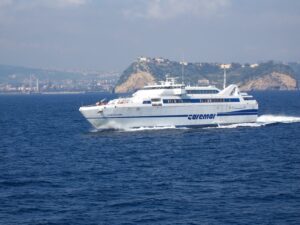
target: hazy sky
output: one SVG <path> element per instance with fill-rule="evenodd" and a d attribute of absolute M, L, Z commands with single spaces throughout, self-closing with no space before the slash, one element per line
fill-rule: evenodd
<path fill-rule="evenodd" d="M 41 67 L 70 69 L 123 70 L 137 57 L 142 55 L 154 57 L 160 56 L 174 60 L 179 60 L 183 58 L 188 61 L 199 62 L 253 62 L 269 60 L 292 61 L 300 61 L 300 0 L 295 0 L 0 0 L 0 64 L 6 64 Z"/>

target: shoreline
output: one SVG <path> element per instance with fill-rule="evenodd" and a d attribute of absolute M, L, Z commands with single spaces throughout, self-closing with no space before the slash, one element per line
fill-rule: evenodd
<path fill-rule="evenodd" d="M 29 93 L 13 92 L 0 92 L 0 95 L 69 95 L 84 94 L 88 94 L 105 93 L 111 93 L 109 92 L 102 91 L 97 92 L 93 92 L 77 91 L 75 92 L 69 91 L 65 92 L 45 92 L 33 93 Z"/>
<path fill-rule="evenodd" d="M 93 92 L 79 91 L 59 91 L 55 92 L 34 92 L 30 93 L 18 92 L 0 92 L 0 95 L 70 95 L 85 94 L 89 94 L 106 93 L 113 94 L 113 93 L 108 91 L 97 91 Z M 284 92 L 300 92 L 300 89 L 295 89 L 297 90 L 251 90 L 246 92 L 279 92 L 277 93 Z M 115 93 L 114 94 L 121 95 L 132 94 L 132 92 L 129 92 L 125 93 Z"/>

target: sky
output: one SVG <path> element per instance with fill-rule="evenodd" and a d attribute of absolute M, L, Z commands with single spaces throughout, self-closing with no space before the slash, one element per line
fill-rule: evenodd
<path fill-rule="evenodd" d="M 139 56 L 162 57 L 174 60 L 183 60 L 191 62 L 213 62 L 228 63 L 232 62 L 251 63 L 272 60 L 287 62 L 294 61 L 300 62 L 300 0 L 295 0 L 0 0 L 0 64 L 4 64 L 43 68 L 109 71 L 122 71 Z"/>

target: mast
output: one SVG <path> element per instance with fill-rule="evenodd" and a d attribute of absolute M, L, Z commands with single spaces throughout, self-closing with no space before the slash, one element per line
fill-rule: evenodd
<path fill-rule="evenodd" d="M 184 67 L 186 64 L 187 63 L 183 60 L 180 62 L 181 66 L 181 79 L 183 85 L 184 83 Z"/>
<path fill-rule="evenodd" d="M 32 90 L 32 75 L 30 73 L 29 86 L 29 92 L 33 91 Z"/>
<path fill-rule="evenodd" d="M 222 67 L 224 68 L 224 75 L 223 88 L 224 90 L 226 87 L 226 66 Z"/>
<path fill-rule="evenodd" d="M 182 62 L 182 72 L 181 70 L 182 74 L 182 84 L 184 84 L 184 64 Z"/>
<path fill-rule="evenodd" d="M 38 94 L 39 90 L 39 80 L 40 79 L 36 78 L 36 91 Z"/>
<path fill-rule="evenodd" d="M 224 79 L 223 82 L 223 89 L 227 88 L 226 87 L 226 85 L 227 79 L 226 81 L 227 78 L 226 69 L 229 69 L 231 66 L 231 64 L 221 64 L 220 67 L 224 70 L 223 79 Z"/>

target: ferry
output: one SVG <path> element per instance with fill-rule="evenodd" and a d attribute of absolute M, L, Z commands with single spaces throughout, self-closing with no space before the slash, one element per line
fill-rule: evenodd
<path fill-rule="evenodd" d="M 182 83 L 177 83 L 175 78 L 170 77 L 166 77 L 166 80 L 152 85 L 148 85 L 137 91 L 129 98 L 120 98 L 111 100 L 107 102 L 101 101 L 93 105 L 86 106 L 82 106 L 79 110 L 92 126 L 99 130 L 106 129 L 120 129 L 143 128 L 176 127 L 186 127 L 215 126 L 240 123 L 251 123 L 256 122 L 258 115 L 258 102 L 249 94 L 240 91 L 237 85 L 232 84 L 221 90 L 214 86 L 187 86 Z"/>

